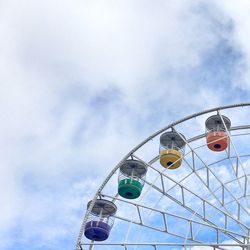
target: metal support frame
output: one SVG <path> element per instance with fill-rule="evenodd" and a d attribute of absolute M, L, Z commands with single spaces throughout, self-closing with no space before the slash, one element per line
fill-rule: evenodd
<path fill-rule="evenodd" d="M 133 246 L 152 246 L 152 249 L 157 249 L 157 247 L 163 247 L 161 246 L 172 247 L 182 247 L 185 249 L 190 249 L 193 247 L 198 247 L 196 246 L 203 247 L 209 247 L 214 250 L 219 248 L 222 249 L 226 249 L 223 247 L 240 247 L 244 250 L 249 250 L 250 248 L 250 244 L 222 244 L 206 243 L 208 244 L 202 243 L 197 244 L 193 243 L 148 243 L 103 243 L 94 243 L 94 245 L 99 246 L 120 246 L 125 248 L 123 249 L 127 249 L 124 247 Z M 88 246 L 93 245 L 92 243 L 81 243 L 82 246 Z"/>
<path fill-rule="evenodd" d="M 81 243 L 83 233 L 89 212 L 90 212 L 96 200 L 103 189 L 108 182 L 115 173 L 118 170 L 122 163 L 132 155 L 145 144 L 149 141 L 163 132 L 175 126 L 193 118 L 209 113 L 222 110 L 250 106 L 250 103 L 241 103 L 239 104 L 231 105 L 220 107 L 215 108 L 204 111 L 188 116 L 169 125 L 158 131 L 147 138 L 142 142 L 134 148 L 127 154 L 125 156 L 110 173 L 103 182 L 99 188 L 94 196 L 92 202 L 86 212 L 81 225 L 79 235 L 77 239 L 76 246 L 76 250 L 81 250 L 83 245 L 99 245 L 99 243 Z M 228 244 L 230 245 L 222 244 L 197 244 L 200 246 L 210 246 L 214 249 L 219 247 L 230 246 L 235 246 L 242 247 L 242 249 L 249 249 L 250 245 L 246 244 L 236 243 L 238 244 Z M 247 235 L 249 235 L 249 228 L 240 221 L 236 219 L 234 219 L 242 228 L 247 231 Z M 187 243 L 183 244 L 179 243 L 175 243 L 172 246 L 178 246 L 188 247 L 197 246 L 197 245 L 192 245 Z M 232 128 L 229 130 L 249 129 L 250 125 L 245 125 L 243 126 L 239 126 L 235 128 Z M 222 212 L 225 216 L 225 221 L 232 216 L 227 211 Z M 238 207 L 244 209 L 236 198 L 232 194 L 232 197 L 238 205 Z M 156 249 L 156 245 L 157 246 L 163 245 L 160 243 L 154 243 L 156 244 L 148 243 Z M 194 141 L 203 137 L 204 137 L 204 134 L 196 136 L 193 140 Z M 223 193 L 227 188 L 225 185 L 226 184 L 221 183 Z M 208 172 L 212 173 L 211 169 L 204 162 L 205 167 L 206 167 Z M 203 201 L 202 205 L 205 209 L 207 201 Z M 127 243 L 122 243 L 123 246 L 127 246 L 132 245 Z M 166 246 L 171 246 L 171 245 L 171 243 L 162 243 Z M 146 244 L 136 243 L 133 245 L 148 245 Z M 222 206 L 226 211 L 225 205 L 222 201 Z M 211 194 L 215 196 L 216 199 L 219 199 L 213 194 L 213 190 L 211 190 Z M 184 196 L 181 204 L 184 206 Z M 207 222 L 207 218 L 200 216 Z M 118 245 L 116 244 L 108 243 L 107 245 Z M 195 153 L 192 148 L 191 149 L 192 153 Z M 206 185 L 209 188 L 208 182 Z M 163 190 L 164 194 L 167 193 Z M 225 227 L 228 225 L 225 223 Z M 224 229 L 228 233 L 230 232 Z M 106 243 L 100 243 L 104 245 Z M 249 242 L 249 239 L 246 240 Z M 161 178 L 163 178 L 163 174 Z"/>
<path fill-rule="evenodd" d="M 148 206 L 137 204 L 133 202 L 111 196 L 110 195 L 102 194 L 103 197 L 107 197 L 112 199 L 114 198 L 119 201 L 122 202 L 126 203 L 132 206 L 132 207 L 136 207 L 138 217 L 136 218 L 139 220 L 133 220 L 132 222 L 139 225 L 146 227 L 151 228 L 157 231 L 164 232 L 171 235 L 176 236 L 180 238 L 185 239 L 186 237 L 182 235 L 173 233 L 167 225 L 167 223 L 164 223 L 169 219 L 167 218 L 179 219 L 183 220 L 189 223 L 190 225 L 190 229 L 192 230 L 194 224 L 212 228 L 213 229 L 218 233 L 220 232 L 227 235 L 240 244 L 244 243 L 240 241 L 234 236 L 238 236 L 246 239 L 246 235 L 231 231 L 226 228 L 222 228 L 217 226 L 213 223 L 212 223 L 208 220 L 204 220 L 204 222 L 199 221 L 175 214 L 166 212 L 165 211 L 154 208 Z M 141 213 L 141 209 L 146 209 L 161 214 L 162 216 L 164 227 L 163 229 L 159 229 L 159 228 L 148 225 L 142 219 Z M 114 217 L 127 222 L 129 222 L 132 220 L 129 220 L 124 217 L 117 215 Z M 193 233 L 189 234 L 191 235 L 188 239 L 188 240 L 196 242 L 201 242 L 192 237 Z M 219 244 L 218 239 L 217 240 L 217 244 Z M 249 238 L 250 240 L 250 235 Z"/>
<path fill-rule="evenodd" d="M 211 174 L 216 180 L 221 185 L 220 188 L 226 190 L 228 193 L 236 203 L 238 207 L 238 211 L 237 214 L 240 214 L 240 209 L 244 210 L 250 217 L 250 211 L 241 205 L 238 200 L 234 195 L 224 184 L 217 176 L 213 170 L 209 167 L 201 157 L 197 154 L 188 141 L 186 141 L 187 146 L 193 151 L 196 156 L 202 163 L 207 171 L 207 183 L 205 182 L 197 172 L 198 171 L 194 171 L 195 174 L 200 180 L 207 188 L 213 197 L 222 205 L 223 205 L 221 201 L 219 199 L 215 194 L 213 190 L 210 189 L 209 182 L 209 174 Z M 224 206 L 222 207 L 226 210 L 230 215 L 230 213 L 226 207 Z M 192 165 L 191 167 L 189 163 L 188 165 L 192 170 Z M 238 222 L 240 218 L 238 216 Z M 177 133 L 179 132 L 175 130 Z M 185 140 L 184 137 L 183 139 Z"/>
<path fill-rule="evenodd" d="M 201 219 L 207 223 L 207 225 L 214 227 L 214 226 L 220 229 L 216 224 L 209 220 L 209 217 L 206 212 L 206 207 L 210 206 L 214 209 L 219 213 L 221 213 L 224 217 L 224 219 L 225 223 L 223 228 L 221 231 L 226 233 L 230 238 L 232 236 L 231 235 L 227 233 L 228 223 L 228 218 L 229 218 L 236 223 L 239 224 L 240 228 L 245 231 L 247 235 L 249 231 L 250 230 L 248 226 L 236 219 L 229 213 L 228 212 L 221 209 L 202 197 L 196 193 L 190 190 L 169 176 L 153 167 L 153 166 L 148 164 L 144 162 L 147 166 L 155 171 L 160 175 L 174 183 L 177 186 L 184 190 L 188 193 L 194 196 L 200 200 L 200 203 L 203 208 L 203 213 L 199 213 L 196 209 L 196 211 L 183 202 L 181 201 L 186 200 L 184 196 L 179 200 L 175 197 L 171 195 L 167 192 L 163 192 L 163 188 L 158 187 L 153 184 L 146 181 L 144 182 L 146 183 L 156 190 L 160 192 L 173 201 L 183 207 L 197 217 Z M 143 160 L 134 155 L 134 157 L 143 162 Z M 233 237 L 233 239 L 239 242 L 238 240 Z"/>

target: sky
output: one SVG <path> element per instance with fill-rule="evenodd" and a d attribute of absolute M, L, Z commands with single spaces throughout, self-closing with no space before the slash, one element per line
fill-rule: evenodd
<path fill-rule="evenodd" d="M 129 150 L 149 135 L 170 123 L 187 115 L 217 106 L 249 101 L 250 91 L 250 46 L 248 40 L 250 29 L 250 2 L 246 0 L 227 0 L 215 1 L 189 0 L 127 1 L 101 0 L 48 1 L 10 0 L 0 2 L 0 171 L 0 249 L 74 249 L 87 201 L 91 199 L 98 187 L 111 170 Z"/>

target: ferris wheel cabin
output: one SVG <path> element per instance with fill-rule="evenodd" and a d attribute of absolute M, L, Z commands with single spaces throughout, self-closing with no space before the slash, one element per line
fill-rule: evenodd
<path fill-rule="evenodd" d="M 215 115 L 213 115 L 206 120 L 205 124 L 207 132 L 207 137 L 206 135 L 207 141 L 207 145 L 209 149 L 213 151 L 218 152 L 225 150 L 228 146 L 229 142 L 229 138 L 227 132 L 227 130 L 229 130 L 231 126 L 231 122 L 229 118 L 225 116 Z"/>
<path fill-rule="evenodd" d="M 182 162 L 182 156 L 184 152 L 185 144 L 185 138 L 182 134 L 172 131 L 171 132 L 167 132 L 161 135 L 160 140 L 160 164 L 164 167 L 170 169 L 176 169 L 180 167 Z"/>
<path fill-rule="evenodd" d="M 144 181 L 143 179 L 145 176 L 147 171 L 147 167 L 141 162 L 137 160 L 131 159 L 130 160 L 126 160 L 120 167 L 119 177 L 118 182 L 118 191 L 119 195 L 127 199 L 135 199 L 139 197 L 142 191 L 144 185 Z"/>
<path fill-rule="evenodd" d="M 95 241 L 102 241 L 106 240 L 109 236 L 109 234 L 114 222 L 114 216 L 117 210 L 117 209 L 116 205 L 112 202 L 107 200 L 101 199 L 97 199 L 95 202 L 93 207 L 88 216 L 86 225 L 85 226 L 84 235 L 89 239 Z M 87 206 L 87 208 L 89 208 L 92 201 L 90 201 Z"/>

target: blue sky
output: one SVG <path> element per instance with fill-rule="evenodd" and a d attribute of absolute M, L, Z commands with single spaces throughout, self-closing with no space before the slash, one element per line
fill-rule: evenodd
<path fill-rule="evenodd" d="M 249 79 L 250 49 L 248 38 L 250 34 L 249 18 L 250 3 L 245 0 L 234 1 L 230 0 L 214 1 L 170 1 L 111 1 L 65 1 L 20 1 L 0 1 L 0 118 L 0 149 L 1 168 L 0 187 L 0 248 L 4 250 L 13 249 L 73 249 L 86 203 L 93 195 L 98 186 L 108 173 L 130 149 L 151 133 L 171 122 L 184 116 L 215 106 L 248 101 L 250 85 Z"/>

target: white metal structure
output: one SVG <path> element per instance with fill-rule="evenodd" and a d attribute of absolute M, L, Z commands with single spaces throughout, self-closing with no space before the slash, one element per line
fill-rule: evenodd
<path fill-rule="evenodd" d="M 250 149 L 250 103 L 243 103 L 234 105 L 219 107 L 194 114 L 173 123 L 151 135 L 128 153 L 110 173 L 97 191 L 84 216 L 76 246 L 77 250 L 88 249 L 173 249 L 250 249 Z M 103 242 L 91 242 L 83 236 L 84 231 L 89 212 L 93 208 L 95 200 L 101 197 L 114 202 L 118 208 L 115 217 L 115 224 L 107 241 Z M 146 165 L 148 169 L 143 190 L 141 196 L 134 200 L 125 199 L 117 194 L 117 181 L 119 168 L 127 159 L 136 159 Z M 174 130 L 185 142 L 185 153 L 182 157 L 182 165 L 177 169 L 164 169 L 159 162 L 159 139 L 162 133 Z M 205 130 L 205 121 L 212 115 L 220 116 L 227 136 L 229 140 L 228 148 L 220 152 L 214 152 L 208 148 Z M 231 120 L 231 127 L 225 126 L 224 115 Z"/>

